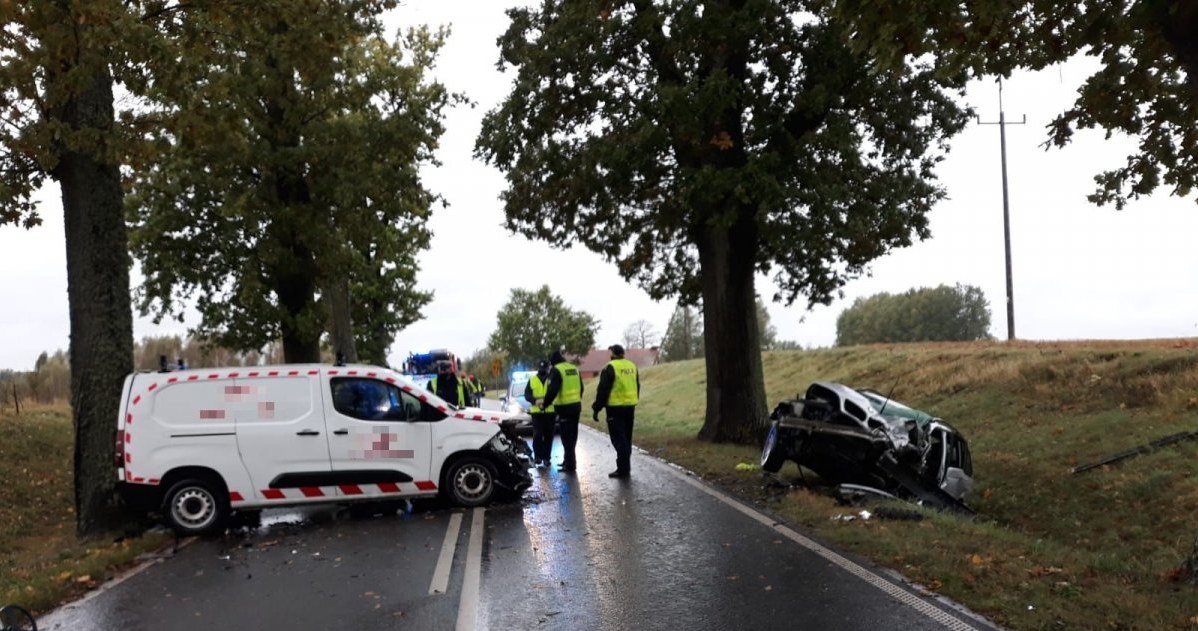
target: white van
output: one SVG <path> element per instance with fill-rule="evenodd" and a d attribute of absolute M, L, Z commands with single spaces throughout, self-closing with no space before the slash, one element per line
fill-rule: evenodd
<path fill-rule="evenodd" d="M 527 416 L 453 406 L 389 369 L 363 365 L 333 366 L 315 364 L 187 370 L 129 375 L 125 381 L 116 438 L 118 488 L 129 503 L 150 510 L 160 509 L 169 525 L 183 535 L 220 529 L 231 512 L 289 505 L 428 497 L 441 493 L 462 506 L 476 506 L 489 502 L 500 488 L 519 495 L 530 485 L 528 444 L 515 437 L 514 425 L 527 421 Z"/>

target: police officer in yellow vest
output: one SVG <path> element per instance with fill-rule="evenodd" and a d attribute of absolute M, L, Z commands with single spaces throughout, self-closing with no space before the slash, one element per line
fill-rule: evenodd
<path fill-rule="evenodd" d="M 600 374 L 600 380 L 595 401 L 593 405 L 593 419 L 599 422 L 599 411 L 606 407 L 610 440 L 616 452 L 617 468 L 608 475 L 613 478 L 626 478 L 630 476 L 630 461 L 635 408 L 639 400 L 640 385 L 638 370 L 634 363 L 624 358 L 625 350 L 620 344 L 609 346 L 612 358 Z"/>
<path fill-rule="evenodd" d="M 532 445 L 535 467 L 548 467 L 550 461 L 556 416 L 553 405 L 545 405 L 547 386 L 551 366 L 548 360 L 541 360 L 536 374 L 530 377 L 525 389 L 524 398 L 530 405 L 529 412 L 531 417 L 534 430 Z"/>
<path fill-rule="evenodd" d="M 470 403 L 462 378 L 453 372 L 449 361 L 439 361 L 437 365 L 437 376 L 430 380 L 427 387 L 428 390 L 444 400 L 460 408 L 465 407 Z"/>
<path fill-rule="evenodd" d="M 558 470 L 565 472 L 573 472 L 576 467 L 575 451 L 577 443 L 582 404 L 583 383 L 577 366 L 566 361 L 561 351 L 554 351 L 550 358 L 551 367 L 545 400 L 545 406 L 553 406 L 560 423 L 560 433 L 563 452 L 563 459 Z"/>

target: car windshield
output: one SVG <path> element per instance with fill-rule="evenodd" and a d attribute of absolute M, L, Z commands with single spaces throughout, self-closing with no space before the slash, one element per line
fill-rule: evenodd
<path fill-rule="evenodd" d="M 859 389 L 858 392 L 867 398 L 876 410 L 880 411 L 881 416 L 913 421 L 920 427 L 924 427 L 931 421 L 932 417 L 923 411 L 917 410 L 895 400 L 888 398 L 881 393 L 871 389 Z"/>

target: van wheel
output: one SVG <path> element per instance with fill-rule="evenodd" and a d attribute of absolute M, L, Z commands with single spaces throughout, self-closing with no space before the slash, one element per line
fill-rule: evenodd
<path fill-rule="evenodd" d="M 214 484 L 206 480 L 194 479 L 187 479 L 176 483 L 169 489 L 164 497 L 163 510 L 168 525 L 180 535 L 189 536 L 217 530 L 223 525 L 229 513 L 227 501 Z"/>
<path fill-rule="evenodd" d="M 496 474 L 494 466 L 485 459 L 477 457 L 468 457 L 455 461 L 446 472 L 446 487 L 451 498 L 456 504 L 467 507 L 481 506 L 487 503 L 495 492 L 496 486 L 495 482 Z"/>
<path fill-rule="evenodd" d="M 761 468 L 765 471 L 771 473 L 776 473 L 780 471 L 785 461 L 785 450 L 784 446 L 780 444 L 780 429 L 778 421 L 774 421 L 771 425 L 764 443 L 761 456 Z"/>

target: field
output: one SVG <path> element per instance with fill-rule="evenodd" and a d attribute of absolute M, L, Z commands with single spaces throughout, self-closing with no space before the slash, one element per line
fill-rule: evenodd
<path fill-rule="evenodd" d="M 807 484 L 790 490 L 767 487 L 760 471 L 738 471 L 737 464 L 758 462 L 760 448 L 705 444 L 694 440 L 704 414 L 704 373 L 702 360 L 661 365 L 643 371 L 643 401 L 638 411 L 634 442 L 654 455 L 678 463 L 822 540 L 865 556 L 1012 629 L 1198 629 L 1198 588 L 1177 580 L 1178 568 L 1192 552 L 1198 532 L 1198 441 L 1186 442 L 1084 473 L 1070 474 L 1071 467 L 1175 433 L 1198 430 L 1198 340 L 1134 342 L 1000 343 L 872 346 L 827 350 L 766 353 L 764 357 L 768 403 L 797 396 L 813 379 L 832 380 L 893 393 L 893 398 L 946 419 L 970 440 L 977 484 L 969 503 L 979 514 L 972 520 L 930 513 L 923 521 L 832 520 L 860 509 L 838 505 L 814 475 L 806 471 Z M 799 479 L 799 470 L 789 462 L 781 473 L 785 479 Z"/>

